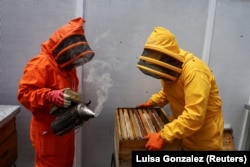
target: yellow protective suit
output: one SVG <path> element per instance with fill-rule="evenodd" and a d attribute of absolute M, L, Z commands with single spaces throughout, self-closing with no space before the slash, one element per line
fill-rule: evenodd
<path fill-rule="evenodd" d="M 51 123 L 56 117 L 49 114 L 50 110 L 54 105 L 53 103 L 49 103 L 46 99 L 47 93 L 51 90 L 57 90 L 67 88 L 78 91 L 79 82 L 75 68 L 65 70 L 62 68 L 71 63 L 73 58 L 77 59 L 85 54 L 79 53 L 76 56 L 61 58 L 66 61 L 60 66 L 55 60 L 58 56 L 53 53 L 55 49 L 59 46 L 62 41 L 68 37 L 76 35 L 83 37 L 84 35 L 83 27 L 84 19 L 77 17 L 55 31 L 48 40 L 43 43 L 39 54 L 30 60 L 25 67 L 24 72 L 19 84 L 18 91 L 18 101 L 29 110 L 32 114 L 30 133 L 30 137 L 36 154 L 35 167 L 72 167 L 74 158 L 74 132 L 70 132 L 62 136 L 56 136 L 51 129 Z M 77 41 L 77 44 L 86 43 Z M 69 54 L 65 54 L 67 57 Z M 73 48 L 69 46 L 68 48 Z"/>
<path fill-rule="evenodd" d="M 149 100 L 155 105 L 162 107 L 169 103 L 172 113 L 172 118 L 170 123 L 166 124 L 159 134 L 168 142 L 171 142 L 176 139 L 181 139 L 183 143 L 182 146 L 183 150 L 222 150 L 222 139 L 224 126 L 222 108 L 222 103 L 214 75 L 205 63 L 193 54 L 178 47 L 175 37 L 168 31 L 164 30 L 164 28 L 157 28 L 157 30 L 152 33 L 145 45 L 148 48 L 154 49 L 160 51 L 173 57 L 177 56 L 181 59 L 183 59 L 182 72 L 176 81 L 170 82 L 165 80 L 161 80 L 162 88 L 158 93 L 152 95 Z"/>

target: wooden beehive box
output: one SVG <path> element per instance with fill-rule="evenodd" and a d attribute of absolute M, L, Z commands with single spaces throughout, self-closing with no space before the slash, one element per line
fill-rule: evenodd
<path fill-rule="evenodd" d="M 231 151 L 235 150 L 234 143 L 233 132 L 234 131 L 230 128 L 225 129 L 227 128 L 224 129 L 223 138 L 223 150 L 226 151 Z"/>
<path fill-rule="evenodd" d="M 15 118 L 12 119 L 2 127 L 0 129 L 0 135 L 1 133 L 0 142 L 0 167 L 9 167 L 14 163 L 17 158 L 17 134 L 16 129 Z"/>
<path fill-rule="evenodd" d="M 168 123 L 169 121 L 166 114 L 164 110 L 160 108 L 143 109 L 131 108 L 117 108 L 115 112 L 115 124 L 114 143 L 115 159 L 116 167 L 120 166 L 121 167 L 126 167 L 131 166 L 132 152 L 134 150 L 138 151 L 139 150 L 146 150 L 145 148 L 146 140 L 142 138 L 149 133 L 157 132 L 163 128 L 164 124 Z M 165 143 L 163 150 L 181 150 L 181 141 L 175 141 L 172 143 Z"/>

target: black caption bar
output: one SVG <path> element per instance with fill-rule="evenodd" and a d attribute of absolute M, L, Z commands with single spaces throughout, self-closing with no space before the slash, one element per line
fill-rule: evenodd
<path fill-rule="evenodd" d="M 211 167 L 224 165 L 228 167 L 248 167 L 250 166 L 249 159 L 250 161 L 250 157 L 249 155 L 250 151 L 132 151 L 132 167 L 152 167 L 150 166 L 159 167 L 174 167 L 186 165 L 186 167 L 190 167 L 189 166 L 193 167 L 200 166 L 204 167 L 208 166 Z"/>

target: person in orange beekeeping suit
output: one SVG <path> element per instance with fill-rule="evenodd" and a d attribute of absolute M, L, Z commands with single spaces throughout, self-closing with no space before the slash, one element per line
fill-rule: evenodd
<path fill-rule="evenodd" d="M 163 128 L 159 132 L 148 134 L 145 138 L 148 140 L 145 146 L 148 150 L 160 150 L 166 142 L 173 142 L 175 139 L 182 140 L 182 150 L 222 150 L 223 146 L 222 142 L 224 125 L 222 107 L 222 103 L 215 77 L 208 66 L 203 61 L 193 54 L 180 48 L 174 35 L 167 29 L 163 27 L 155 27 L 145 43 L 143 52 L 136 66 L 145 74 L 155 78 L 160 79 L 162 87 L 160 91 L 154 94 L 144 103 L 137 105 L 137 108 L 163 107 L 168 104 L 170 105 L 171 113 L 170 123 L 165 124 Z"/>
<path fill-rule="evenodd" d="M 86 21 L 82 18 L 75 18 L 59 28 L 51 35 L 49 39 L 42 44 L 40 53 L 31 59 L 26 65 L 24 69 L 24 73 L 20 80 L 18 90 L 18 99 L 20 103 L 32 113 L 32 116 L 30 130 L 30 138 L 35 151 L 35 167 L 72 167 L 73 163 L 75 150 L 74 145 L 74 139 L 75 137 L 74 130 L 62 136 L 54 135 L 51 129 L 51 122 L 55 121 L 55 116 L 49 113 L 53 106 L 64 107 L 66 108 L 70 106 L 71 101 L 64 92 L 65 89 L 70 89 L 77 92 L 78 90 L 79 82 L 76 71 L 76 67 L 81 66 L 90 61 L 94 57 L 94 53 L 91 49 L 85 37 L 83 26 Z"/>

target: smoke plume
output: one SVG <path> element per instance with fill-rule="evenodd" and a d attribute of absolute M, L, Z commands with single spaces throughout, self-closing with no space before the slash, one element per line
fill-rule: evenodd
<path fill-rule="evenodd" d="M 84 82 L 91 84 L 92 87 L 93 85 L 93 91 L 96 91 L 97 99 L 97 104 L 94 110 L 96 117 L 102 113 L 104 103 L 107 101 L 109 94 L 109 90 L 112 86 L 112 80 L 109 73 L 108 72 L 111 68 L 109 64 L 103 61 L 97 60 L 93 60 L 90 64 L 89 62 L 88 70 L 88 74 L 85 79 L 84 77 Z"/>

